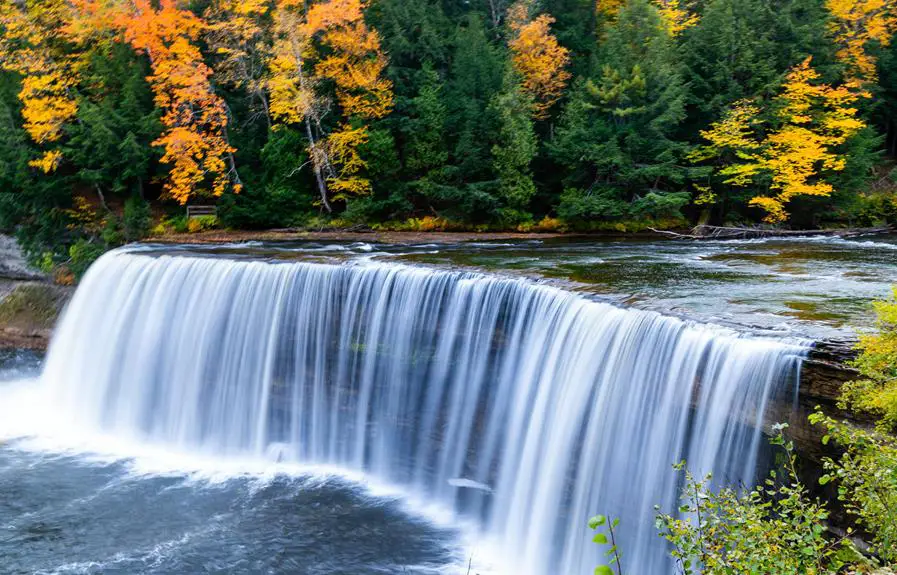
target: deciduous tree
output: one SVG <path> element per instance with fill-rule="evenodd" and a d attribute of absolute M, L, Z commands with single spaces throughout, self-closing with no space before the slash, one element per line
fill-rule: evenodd
<path fill-rule="evenodd" d="M 507 19 L 511 37 L 508 43 L 512 53 L 512 61 L 516 72 L 520 75 L 523 89 L 533 101 L 534 116 L 538 119 L 548 118 L 548 111 L 561 97 L 571 76 L 566 69 L 570 59 L 568 50 L 560 45 L 549 28 L 555 19 L 546 13 L 532 18 L 533 0 L 518 0 L 509 10 Z"/>
<path fill-rule="evenodd" d="M 826 0 L 826 5 L 831 15 L 830 30 L 839 46 L 838 56 L 848 66 L 851 77 L 865 82 L 874 82 L 876 78 L 876 58 L 872 51 L 873 44 L 883 47 L 889 46 L 897 29 L 897 5 L 891 0 Z"/>
<path fill-rule="evenodd" d="M 241 187 L 232 156 L 234 149 L 227 141 L 228 116 L 224 102 L 214 91 L 210 81 L 212 71 L 204 62 L 198 44 L 206 24 L 177 0 L 160 0 L 157 8 L 148 0 L 131 0 L 130 10 L 120 12 L 116 20 L 133 48 L 148 55 L 153 73 L 148 78 L 154 90 L 156 104 L 163 112 L 161 120 L 166 130 L 153 144 L 165 149 L 161 162 L 171 165 L 171 171 L 165 188 L 168 195 L 183 204 L 205 191 L 204 182 L 210 182 L 211 195 L 221 196 L 231 182 L 236 192 Z"/>
<path fill-rule="evenodd" d="M 825 175 L 843 170 L 847 160 L 838 148 L 865 126 L 853 104 L 862 96 L 853 84 L 835 87 L 819 83 L 820 74 L 811 67 L 812 59 L 808 58 L 789 72 L 781 92 L 773 102 L 773 125 L 763 138 L 754 132 L 759 122 L 759 107 L 747 102 L 737 103 L 721 120 L 700 134 L 710 143 L 694 151 L 693 160 L 725 159 L 718 172 L 725 183 L 737 186 L 757 185 L 760 178 L 768 178 L 767 184 L 772 194 L 757 195 L 750 200 L 750 205 L 762 208 L 767 214 L 764 220 L 770 223 L 781 223 L 789 217 L 784 205 L 797 196 L 829 196 L 834 188 L 826 179 Z"/>
<path fill-rule="evenodd" d="M 74 118 L 78 108 L 73 90 L 76 83 L 78 52 L 68 45 L 65 37 L 66 23 L 71 17 L 70 9 L 64 0 L 30 1 L 24 2 L 3 2 L 0 6 L 0 69 L 21 75 L 19 98 L 22 103 L 23 126 L 32 140 L 44 148 L 62 139 L 64 126 Z M 45 172 L 54 171 L 63 155 L 58 148 L 46 149 L 41 157 L 32 161 L 31 165 Z"/>

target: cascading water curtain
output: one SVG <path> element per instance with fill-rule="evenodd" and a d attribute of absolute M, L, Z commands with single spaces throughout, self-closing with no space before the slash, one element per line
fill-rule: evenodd
<path fill-rule="evenodd" d="M 672 571 L 664 544 L 653 530 L 653 507 L 676 508 L 677 478 L 670 465 L 684 458 L 696 472 L 711 471 L 733 482 L 753 482 L 765 403 L 799 370 L 803 347 L 783 342 L 749 338 L 649 312 L 622 309 L 529 281 L 374 263 L 276 263 L 116 251 L 102 257 L 86 275 L 54 338 L 43 377 L 65 404 L 72 423 L 189 452 L 327 464 L 366 473 L 451 508 L 481 525 L 483 536 L 498 543 L 507 573 L 540 575 L 591 573 L 601 553 L 590 541 L 587 518 L 599 512 L 624 517 L 620 537 L 629 573 L 660 574 Z"/>

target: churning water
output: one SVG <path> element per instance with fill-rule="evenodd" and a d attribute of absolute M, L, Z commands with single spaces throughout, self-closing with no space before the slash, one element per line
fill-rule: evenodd
<path fill-rule="evenodd" d="M 711 471 L 726 482 L 751 484 L 756 472 L 764 408 L 777 392 L 791 394 L 805 348 L 798 343 L 740 337 L 735 333 L 648 312 L 622 309 L 532 281 L 374 262 L 286 263 L 119 251 L 105 255 L 88 272 L 57 330 L 39 385 L 44 402 L 24 410 L 53 411 L 46 424 L 61 433 L 85 433 L 171 455 L 172 460 L 232 462 L 234 472 L 247 472 L 264 462 L 328 470 L 399 489 L 405 499 L 448 513 L 452 523 L 474 531 L 481 549 L 490 549 L 492 571 L 534 575 L 590 573 L 599 561 L 600 549 L 591 543 L 586 520 L 596 512 L 623 517 L 620 536 L 628 573 L 659 574 L 671 572 L 664 545 L 653 529 L 654 505 L 675 509 L 679 479 L 670 465 L 684 458 L 695 472 Z M 152 529 L 147 520 L 135 515 L 132 530 Z"/>

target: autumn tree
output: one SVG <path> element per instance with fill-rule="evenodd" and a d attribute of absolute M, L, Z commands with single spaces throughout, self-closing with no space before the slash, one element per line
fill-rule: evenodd
<path fill-rule="evenodd" d="M 789 215 L 784 206 L 796 196 L 828 196 L 835 190 L 825 176 L 844 170 L 847 160 L 838 148 L 865 126 L 854 105 L 862 95 L 852 83 L 835 88 L 819 82 L 819 73 L 813 70 L 809 57 L 789 72 L 781 91 L 772 104 L 774 111 L 771 128 L 763 138 L 754 131 L 761 122 L 759 107 L 749 102 L 739 102 L 708 130 L 701 133 L 708 144 L 697 149 L 690 157 L 695 161 L 723 160 L 717 172 L 725 184 L 742 187 L 765 182 L 772 194 L 757 195 L 750 200 L 750 205 L 762 208 L 766 213 L 765 221 L 772 223 L 785 222 Z"/>
<path fill-rule="evenodd" d="M 551 24 L 555 21 L 549 14 L 542 14 L 532 19 L 533 0 L 519 0 L 509 9 L 507 19 L 511 37 L 508 43 L 512 53 L 512 61 L 514 68 L 522 79 L 522 88 L 533 101 L 533 112 L 536 119 L 544 119 L 548 117 L 548 111 L 561 97 L 571 75 L 566 69 L 570 59 L 568 50 L 560 45 L 550 29 Z"/>
<path fill-rule="evenodd" d="M 672 36 L 676 36 L 685 30 L 695 25 L 700 19 L 686 0 L 656 0 L 656 4 L 668 31 Z"/>
<path fill-rule="evenodd" d="M 68 46 L 65 34 L 66 22 L 71 18 L 70 9 L 64 0 L 32 1 L 25 2 L 3 2 L 0 6 L 0 69 L 21 75 L 21 88 L 18 96 L 22 104 L 23 127 L 34 142 L 46 149 L 42 156 L 31 161 L 31 165 L 47 173 L 55 170 L 63 155 L 57 147 L 50 147 L 62 138 L 64 126 L 74 118 L 78 108 L 74 92 L 78 55 L 77 51 Z"/>
<path fill-rule="evenodd" d="M 662 18 L 665 28 L 671 36 L 675 36 L 696 24 L 699 20 L 689 0 L 652 0 Z M 626 3 L 626 0 L 596 0 L 596 12 L 602 22 L 611 23 L 615 22 L 620 11 Z"/>
<path fill-rule="evenodd" d="M 124 32 L 126 41 L 136 50 L 146 54 L 151 63 L 152 73 L 148 79 L 154 90 L 156 106 L 164 112 L 161 119 L 166 131 L 153 144 L 164 149 L 162 162 L 172 167 L 165 187 L 166 193 L 181 204 L 186 204 L 192 197 L 203 193 L 205 182 L 210 181 L 210 194 L 220 197 L 231 183 L 236 192 L 242 187 L 232 157 L 234 149 L 227 141 L 228 116 L 224 102 L 214 91 L 210 81 L 212 71 L 203 61 L 198 42 L 205 29 L 205 23 L 177 0 L 160 0 L 157 9 L 150 0 L 132 0 L 128 10 L 120 11 L 115 21 Z"/>
<path fill-rule="evenodd" d="M 217 81 L 241 91 L 250 101 L 250 107 L 266 120 L 267 126 L 271 125 L 269 105 L 264 80 L 267 59 L 270 53 L 270 30 L 268 21 L 271 11 L 272 0 L 216 0 L 206 9 L 205 16 L 206 21 L 205 38 L 216 60 L 214 67 Z"/>
<path fill-rule="evenodd" d="M 369 193 L 372 185 L 362 174 L 366 164 L 358 151 L 370 138 L 366 122 L 386 116 L 392 108 L 392 83 L 383 76 L 387 60 L 381 49 L 378 32 L 368 29 L 363 17 L 363 3 L 358 0 L 331 0 L 305 7 L 303 2 L 295 0 L 280 0 L 274 15 L 275 40 L 269 64 L 268 88 L 271 98 L 271 111 L 276 120 L 284 124 L 304 124 L 309 144 L 309 151 L 318 184 L 321 204 L 331 212 L 331 201 Z M 327 82 L 332 83 L 342 119 L 336 130 L 328 131 L 322 121 L 332 105 L 324 89 Z"/>
<path fill-rule="evenodd" d="M 871 50 L 874 44 L 884 48 L 890 44 L 897 29 L 897 5 L 891 0 L 826 0 L 826 5 L 831 15 L 830 30 L 839 47 L 838 56 L 848 67 L 850 77 L 865 82 L 874 82 L 876 78 L 876 58 Z"/>

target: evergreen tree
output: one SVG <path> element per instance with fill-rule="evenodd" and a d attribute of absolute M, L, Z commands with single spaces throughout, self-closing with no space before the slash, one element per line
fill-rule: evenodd
<path fill-rule="evenodd" d="M 768 0 L 710 0 L 705 8 L 698 24 L 683 33 L 682 52 L 686 70 L 686 77 L 691 90 L 691 100 L 695 107 L 695 122 L 702 129 L 732 102 L 774 92 L 780 82 L 782 71 L 777 65 L 779 48 L 774 38 L 775 12 Z"/>
<path fill-rule="evenodd" d="M 495 97 L 492 103 L 492 107 L 498 118 L 498 133 L 499 141 L 492 148 L 494 169 L 499 178 L 499 192 L 505 206 L 501 219 L 511 225 L 527 219 L 527 207 L 536 190 L 530 167 L 537 150 L 537 141 L 531 116 L 532 101 L 521 89 L 519 76 L 510 68 L 506 73 L 502 92 Z"/>
<path fill-rule="evenodd" d="M 149 72 L 145 60 L 121 44 L 105 43 L 97 46 L 89 55 L 86 76 L 85 96 L 81 101 L 76 119 L 69 130 L 70 137 L 66 145 L 65 155 L 74 166 L 76 185 L 89 187 L 101 194 L 112 193 L 124 195 L 133 193 L 142 196 L 155 173 L 154 169 L 161 154 L 152 144 L 162 131 L 158 112 L 154 107 L 152 93 L 145 79 Z"/>
<path fill-rule="evenodd" d="M 562 120 L 553 149 L 556 158 L 568 171 L 561 211 L 569 217 L 593 218 L 600 216 L 615 218 L 630 216 L 629 201 L 663 189 L 674 191 L 684 181 L 687 169 L 682 166 L 681 158 L 686 150 L 685 144 L 674 139 L 674 135 L 685 114 L 686 87 L 678 68 L 675 50 L 656 10 L 647 0 L 630 0 L 621 11 L 601 48 L 600 71 L 594 76 L 578 83 Z"/>

